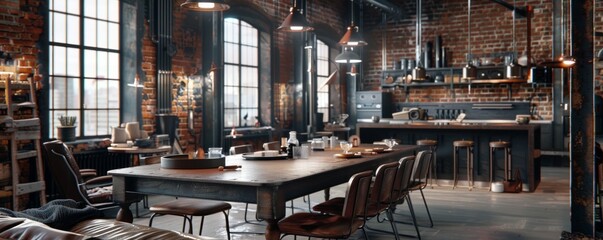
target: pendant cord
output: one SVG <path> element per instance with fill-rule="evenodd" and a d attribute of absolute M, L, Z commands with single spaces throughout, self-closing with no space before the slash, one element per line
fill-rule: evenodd
<path fill-rule="evenodd" d="M 467 60 L 468 64 L 471 60 L 471 0 L 468 0 L 468 44 L 467 48 L 468 48 Z"/>

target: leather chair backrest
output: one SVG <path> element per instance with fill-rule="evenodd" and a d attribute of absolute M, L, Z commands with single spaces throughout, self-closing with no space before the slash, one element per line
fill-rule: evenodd
<path fill-rule="evenodd" d="M 423 150 L 425 151 L 420 151 L 417 155 L 414 168 L 413 170 L 413 174 L 412 181 L 418 183 L 422 183 L 426 184 L 431 164 L 432 156 L 432 152 L 429 150 Z"/>
<path fill-rule="evenodd" d="M 84 182 L 80 173 L 79 167 L 69 148 L 62 142 L 58 140 L 43 143 L 46 150 L 46 165 L 59 189 L 60 192 L 67 198 L 82 202 L 87 202 L 86 190 L 84 185 L 82 183 Z"/>
<path fill-rule="evenodd" d="M 398 162 L 393 162 L 380 165 L 377 169 L 375 174 L 375 178 L 373 184 L 369 200 L 369 204 L 376 204 L 378 208 L 381 203 L 385 206 L 388 206 L 391 200 L 391 196 L 394 182 L 399 164 Z"/>
<path fill-rule="evenodd" d="M 372 171 L 367 171 L 359 173 L 352 176 L 348 182 L 348 186 L 346 192 L 343 211 L 342 216 L 349 219 L 355 219 L 359 216 L 364 216 L 368 200 L 370 186 L 372 181 Z"/>
<path fill-rule="evenodd" d="M 414 164 L 415 160 L 415 156 L 407 156 L 400 159 L 398 168 L 392 189 L 392 200 L 395 201 L 402 199 L 407 193 L 408 188 L 411 181 L 411 177 Z"/>

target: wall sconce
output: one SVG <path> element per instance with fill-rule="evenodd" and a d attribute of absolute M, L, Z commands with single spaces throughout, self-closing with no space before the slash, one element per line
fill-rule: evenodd
<path fill-rule="evenodd" d="M 209 12 L 218 11 L 225 11 L 229 9 L 231 7 L 227 4 L 225 4 L 223 0 L 186 0 L 186 2 L 180 5 L 180 7 L 188 9 L 195 11 Z"/>
<path fill-rule="evenodd" d="M 135 78 L 133 82 L 134 83 L 129 83 L 128 86 L 133 87 L 139 88 L 143 88 L 144 86 L 140 81 L 139 75 L 137 73 L 135 77 Z"/>

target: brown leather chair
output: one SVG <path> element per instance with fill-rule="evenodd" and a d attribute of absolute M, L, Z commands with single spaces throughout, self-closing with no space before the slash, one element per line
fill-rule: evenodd
<path fill-rule="evenodd" d="M 361 217 L 364 217 L 366 221 L 386 211 L 390 205 L 392 198 L 391 199 L 393 187 L 399 163 L 397 162 L 393 162 L 380 165 L 377 169 L 375 175 L 372 185 L 366 211 Z M 339 215 L 342 214 L 345 198 L 340 197 L 334 198 L 313 207 L 313 210 L 323 213 L 335 215 Z M 391 221 L 392 228 L 396 228 Z"/>
<path fill-rule="evenodd" d="M 324 238 L 347 238 L 360 228 L 363 228 L 365 222 L 364 218 L 357 217 L 365 215 L 372 175 L 372 171 L 366 171 L 353 175 L 348 182 L 343 212 L 339 215 L 330 215 L 318 213 L 313 213 L 305 212 L 293 214 L 281 220 L 278 224 L 281 233 L 285 235 L 295 235 Z"/>
<path fill-rule="evenodd" d="M 57 183 L 58 189 L 64 198 L 72 199 L 100 209 L 104 209 L 118 206 L 112 200 L 112 176 L 103 176 L 97 177 L 84 181 L 78 165 L 70 149 L 62 141 L 57 140 L 43 143 L 46 150 L 46 164 L 54 181 Z"/>
<path fill-rule="evenodd" d="M 228 216 L 228 211 L 232 208 L 231 204 L 225 202 L 195 199 L 190 199 L 181 198 L 154 205 L 150 207 L 150 210 L 153 214 L 149 221 L 149 227 L 152 227 L 153 220 L 156 216 L 167 215 L 173 215 L 182 216 L 184 220 L 182 228 L 182 232 L 185 232 L 186 224 L 188 220 L 189 230 L 189 234 L 193 234 L 193 225 L 192 227 L 193 216 L 201 216 L 199 235 L 202 235 L 203 224 L 204 222 L 204 217 L 210 215 L 221 212 L 224 214 L 228 239 L 230 240 L 230 232 Z"/>
<path fill-rule="evenodd" d="M 433 158 L 433 152 L 430 150 L 425 150 L 418 153 L 416 157 L 415 164 L 413 169 L 413 173 L 412 180 L 408 188 L 409 192 L 420 191 L 430 222 L 430 227 L 433 227 L 433 222 L 424 194 L 423 190 L 427 185 L 432 162 Z M 409 196 L 409 202 L 410 200 L 410 194 Z"/>

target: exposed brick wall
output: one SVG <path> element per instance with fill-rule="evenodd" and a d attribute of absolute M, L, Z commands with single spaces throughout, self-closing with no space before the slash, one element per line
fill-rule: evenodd
<path fill-rule="evenodd" d="M 365 90 L 379 89 L 382 76 L 382 35 L 386 34 L 386 68 L 391 69 L 394 61 L 403 58 L 415 59 L 415 54 L 416 20 L 415 1 L 406 1 L 402 6 L 410 15 L 404 16 L 399 21 L 389 18 L 385 26 L 378 22 L 379 15 L 368 14 L 367 24 L 375 23 L 375 27 L 367 29 L 367 36 L 369 43 L 365 50 L 363 85 Z M 526 101 L 532 96 L 544 93 L 547 97 L 536 98 L 532 101 L 537 107 L 537 112 L 545 119 L 552 119 L 552 110 L 551 87 L 532 88 L 531 84 L 511 84 L 511 99 L 508 98 L 509 85 L 484 84 L 486 85 L 473 85 L 470 94 L 466 86 L 455 87 L 454 94 L 446 87 L 428 87 L 412 88 L 407 97 L 402 90 L 393 90 L 396 101 L 407 100 L 413 102 L 473 102 L 496 101 Z M 442 1 L 427 0 L 423 2 L 422 21 L 422 47 L 429 41 L 434 43 L 437 36 L 442 36 L 442 46 L 447 49 L 447 61 L 449 67 L 463 67 L 466 63 L 468 27 L 467 1 L 459 0 Z M 476 57 L 494 57 L 513 52 L 512 12 L 501 6 L 489 1 L 473 1 L 471 9 L 471 54 Z M 534 7 L 534 15 L 532 21 L 532 48 L 531 53 L 536 62 L 551 59 L 552 45 L 552 1 L 529 0 L 517 3 L 522 6 L 528 4 Z M 517 52 L 521 55 L 526 51 L 526 18 L 516 18 L 516 34 Z M 502 63 L 502 58 L 495 60 Z"/>
<path fill-rule="evenodd" d="M 603 34 L 603 1 L 595 1 L 595 10 L 594 21 L 595 31 Z M 597 67 L 595 73 L 595 93 L 599 96 L 603 96 L 603 61 L 595 61 Z M 594 37 L 595 55 L 595 59 L 599 51 L 603 49 L 603 37 Z"/>

